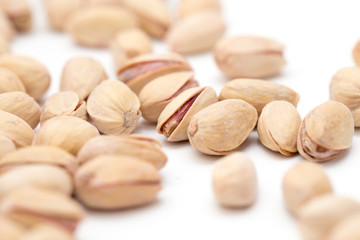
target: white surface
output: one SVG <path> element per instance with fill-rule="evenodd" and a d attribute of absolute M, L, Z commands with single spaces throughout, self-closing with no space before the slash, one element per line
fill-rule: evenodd
<path fill-rule="evenodd" d="M 141 120 L 136 131 L 160 140 L 169 159 L 167 166 L 161 170 L 163 181 L 163 188 L 156 203 L 141 208 L 112 212 L 90 212 L 77 231 L 78 240 L 152 239 L 257 239 L 301 239 L 294 219 L 289 215 L 284 207 L 281 190 L 281 181 L 285 171 L 297 162 L 302 161 L 302 157 L 298 155 L 288 158 L 272 152 L 263 147 L 258 140 L 256 131 L 252 133 L 241 148 L 255 163 L 259 180 L 259 193 L 258 200 L 251 208 L 243 210 L 230 210 L 219 207 L 213 197 L 211 186 L 211 174 L 213 163 L 219 158 L 206 156 L 191 148 L 188 142 L 173 144 L 167 142 L 163 136 L 156 133 L 155 126 Z M 228 0 L 223 2 L 223 10 L 228 26 L 227 37 L 239 34 L 252 34 L 271 37 L 282 42 L 287 46 L 286 55 L 288 63 L 281 75 L 269 80 L 284 84 L 296 90 L 301 96 L 298 108 L 303 118 L 309 110 L 328 99 L 328 88 L 331 77 L 339 68 L 353 65 L 351 50 L 360 35 L 359 27 L 360 21 L 360 2 L 356 0 L 351 1 L 311 0 L 296 1 L 282 0 L 252 0 L 244 1 Z M 32 0 L 35 17 L 35 28 L 30 34 L 19 36 L 13 42 L 13 53 L 31 56 L 44 63 L 51 73 L 52 81 L 49 94 L 58 91 L 60 75 L 63 66 L 68 59 L 75 56 L 90 56 L 101 61 L 110 77 L 115 77 L 111 58 L 108 50 L 96 50 L 75 46 L 69 36 L 65 34 L 51 32 L 46 24 L 46 17 L 40 0 Z M 360 201 L 360 192 L 356 183 L 360 182 L 359 168 L 360 138 L 358 129 L 355 134 L 353 145 L 349 151 L 339 160 L 323 164 L 337 193 Z M 196 78 L 201 84 L 213 86 L 218 93 L 227 80 L 218 70 L 210 53 L 188 57 L 195 70 Z M 155 52 L 166 51 L 165 47 L 155 42 Z M 174 6 L 176 2 L 168 1 Z"/>

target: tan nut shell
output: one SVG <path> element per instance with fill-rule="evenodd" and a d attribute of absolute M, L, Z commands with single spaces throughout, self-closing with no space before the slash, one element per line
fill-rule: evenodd
<path fill-rule="evenodd" d="M 108 78 L 101 63 L 92 58 L 86 57 L 74 57 L 67 62 L 64 67 L 62 73 L 60 85 L 60 91 L 72 91 L 77 92 L 81 99 L 86 99 L 94 88 L 101 82 Z"/>
<path fill-rule="evenodd" d="M 24 85 L 18 76 L 17 76 L 12 72 L 6 69 L 7 68 L 1 68 L 0 66 L 0 93 L 10 92 L 17 91 L 25 92 L 26 91 Z"/>
<path fill-rule="evenodd" d="M 250 134 L 257 122 L 257 116 L 255 108 L 253 106 L 242 100 L 236 99 L 229 99 L 211 105 L 203 109 L 193 116 L 188 127 L 188 134 L 191 145 L 196 149 L 203 153 L 213 155 L 226 155 L 238 149 Z"/>
<path fill-rule="evenodd" d="M 16 222 L 4 217 L 1 217 L 0 220 L 0 236 L 5 240 L 20 240 L 23 235 L 23 233 L 25 229 L 20 224 L 16 223 Z"/>
<path fill-rule="evenodd" d="M 38 125 L 41 113 L 41 109 L 38 103 L 31 97 L 27 94 L 23 92 L 9 92 L 0 94 L 0 109 L 7 112 L 11 113 L 21 118 L 25 121 L 34 129 Z"/>
<path fill-rule="evenodd" d="M 55 240 L 74 240 L 74 238 L 71 234 L 64 230 L 59 227 L 55 226 L 51 224 L 42 224 L 32 228 L 28 231 L 22 236 L 21 240 L 50 240 L 48 239 Z"/>
<path fill-rule="evenodd" d="M 47 90 L 50 84 L 50 76 L 48 71 L 43 64 L 32 58 L 28 57 L 7 54 L 5 55 L 0 55 L 0 67 L 5 68 L 9 70 L 15 74 L 21 80 L 25 87 L 27 93 L 38 101 L 42 97 Z"/>
<path fill-rule="evenodd" d="M 139 99 L 137 97 L 125 84 L 117 80 L 112 79 L 104 81 L 93 90 L 88 99 L 87 110 L 95 126 L 103 133 L 116 135 L 125 134 L 129 134 L 134 130 L 141 115 Z"/>
<path fill-rule="evenodd" d="M 360 67 L 360 41 L 358 41 L 354 48 L 352 53 L 355 64 Z"/>
<path fill-rule="evenodd" d="M 325 172 L 320 165 L 306 161 L 301 161 L 289 169 L 285 174 L 282 181 L 282 188 L 284 200 L 287 207 L 290 212 L 297 218 L 304 204 L 313 199 L 325 194 L 330 194 L 333 190 L 330 182 L 328 177 Z"/>
<path fill-rule="evenodd" d="M 290 156 L 297 152 L 297 138 L 298 130 L 300 126 L 301 122 L 301 117 L 295 107 L 290 103 L 286 101 L 274 101 L 269 103 L 264 107 L 260 116 L 258 120 L 257 129 L 259 138 L 262 144 L 266 147 L 272 150 L 280 153 L 286 156 Z"/>
<path fill-rule="evenodd" d="M 168 34 L 166 38 L 166 42 L 169 46 L 171 50 L 183 54 L 192 54 L 207 51 L 212 49 L 218 39 L 222 37 L 226 29 L 224 20 L 219 12 L 210 10 L 196 13 L 186 18 L 182 21 L 172 27 Z"/>
<path fill-rule="evenodd" d="M 360 127 L 360 95 L 359 97 L 360 89 L 360 67 L 346 67 L 348 68 L 343 68 L 336 72 L 331 81 L 330 86 L 330 100 L 338 101 L 346 105 L 351 111 L 354 119 L 354 123 L 355 127 Z"/>
<path fill-rule="evenodd" d="M 161 188 L 160 183 L 161 179 L 155 168 L 150 164 L 132 157 L 117 155 L 100 155 L 80 167 L 75 176 L 76 195 L 87 207 L 98 209 L 115 209 L 133 207 L 146 204 L 153 201 Z"/>
<path fill-rule="evenodd" d="M 16 150 L 16 147 L 13 141 L 9 138 L 5 136 L 0 136 L 0 159 L 5 155 L 8 153 L 12 152 Z"/>
<path fill-rule="evenodd" d="M 320 196 L 310 201 L 301 209 L 299 217 L 299 224 L 300 230 L 304 239 L 311 240 L 318 240 L 327 239 L 332 229 L 341 221 L 355 212 L 360 211 L 360 204 L 357 202 L 347 198 L 335 196 L 330 194 L 326 195 Z"/>
<path fill-rule="evenodd" d="M 327 240 L 355 240 L 360 239 L 360 213 L 355 213 L 341 221 L 333 228 L 328 237 Z"/>
<path fill-rule="evenodd" d="M 179 14 L 181 18 L 184 18 L 202 11 L 207 10 L 212 10 L 219 11 L 220 13 L 221 8 L 220 1 L 218 0 L 181 0 L 179 4 Z"/>
<path fill-rule="evenodd" d="M 74 155 L 76 155 L 82 146 L 90 139 L 99 135 L 98 130 L 92 125 L 88 122 L 79 118 L 71 116 L 58 116 L 50 119 L 44 123 L 38 131 L 34 140 L 34 145 L 43 145 L 56 146 L 61 148 L 65 150 Z"/>
<path fill-rule="evenodd" d="M 219 96 L 219 100 L 230 99 L 241 99 L 249 103 L 255 107 L 259 115 L 265 105 L 272 101 L 277 100 L 283 100 L 287 101 L 291 103 L 296 107 L 299 101 L 300 97 L 295 91 L 281 84 L 267 81 L 263 80 L 251 79 L 235 79 L 231 81 L 226 83 L 224 87 L 221 91 Z"/>
<path fill-rule="evenodd" d="M 24 31 L 28 31 L 31 29 L 32 25 L 32 15 L 29 3 L 27 0 L 0 0 L 0 9 L 1 9 L 5 12 L 12 23 L 17 30 L 21 32 Z"/>
<path fill-rule="evenodd" d="M 171 118 L 179 114 L 179 110 L 183 107 L 194 97 L 198 95 L 195 100 L 190 106 L 188 110 L 182 115 L 175 119 L 177 125 L 167 138 L 167 140 L 172 142 L 179 141 L 188 140 L 187 130 L 191 119 L 196 113 L 210 105 L 215 103 L 218 101 L 216 93 L 213 88 L 209 87 L 196 87 L 188 89 L 181 93 L 170 102 L 164 109 L 161 113 L 159 117 L 157 127 L 156 129 L 158 133 L 166 135 L 166 134 L 163 128 L 168 122 L 172 120 Z"/>
<path fill-rule="evenodd" d="M 8 41 L 12 40 L 15 34 L 15 30 L 12 24 L 8 18 L 3 10 L 1 10 L 0 11 L 0 33 L 3 38 Z M 1 5 L 0 8 L 1 9 Z"/>
<path fill-rule="evenodd" d="M 255 168 L 251 160 L 243 153 L 233 153 L 221 159 L 214 164 L 212 178 L 213 191 L 218 202 L 225 207 L 247 207 L 253 204 L 257 195 L 257 176 Z"/>

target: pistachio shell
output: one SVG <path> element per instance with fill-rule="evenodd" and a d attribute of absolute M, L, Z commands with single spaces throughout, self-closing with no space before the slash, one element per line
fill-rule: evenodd
<path fill-rule="evenodd" d="M 351 112 L 344 104 L 333 101 L 328 101 L 311 110 L 305 117 L 299 129 L 297 144 L 298 151 L 303 157 L 311 161 L 318 162 L 322 162 L 330 160 L 336 157 L 351 146 L 354 133 L 354 124 Z"/>
<path fill-rule="evenodd" d="M 16 150 L 16 147 L 13 141 L 9 138 L 5 136 L 0 136 L 0 159 L 6 154 Z"/>
<path fill-rule="evenodd" d="M 32 228 L 28 231 L 22 236 L 21 240 L 50 240 L 48 239 L 55 240 L 74 240 L 73 236 L 59 227 L 55 226 L 51 224 L 42 224 L 40 225 Z"/>
<path fill-rule="evenodd" d="M 0 35 L 4 37 L 4 39 L 8 40 L 9 42 L 13 38 L 15 34 L 15 30 L 12 24 L 8 18 L 3 10 L 0 10 Z M 0 4 L 0 9 L 2 8 Z M 1 4 L 1 0 L 0 2 Z"/>
<path fill-rule="evenodd" d="M 360 239 L 360 213 L 358 212 L 353 214 L 352 214 L 348 217 L 338 223 L 331 231 L 327 240 L 355 240 Z"/>
<path fill-rule="evenodd" d="M 3 35 L 2 37 L 0 34 L 0 54 L 8 54 L 10 51 L 10 44 L 9 40 L 5 39 Z"/>
<path fill-rule="evenodd" d="M 257 122 L 257 116 L 255 108 L 253 106 L 242 100 L 236 99 L 229 99 L 211 105 L 203 109 L 193 116 L 188 127 L 188 135 L 191 145 L 196 149 L 203 153 L 213 155 L 225 155 L 237 150 L 250 134 Z"/>
<path fill-rule="evenodd" d="M 253 79 L 235 79 L 225 84 L 224 88 L 220 91 L 219 100 L 230 99 L 241 99 L 249 103 L 255 107 L 259 115 L 265 105 L 272 101 L 277 100 L 283 100 L 287 101 L 291 103 L 296 107 L 300 97 L 295 91 L 283 85 L 278 83 L 261 80 Z"/>
<path fill-rule="evenodd" d="M 11 220 L 4 217 L 1 217 L 0 220 L 0 236 L 5 240 L 19 240 L 23 234 L 24 230 L 23 226 Z"/>
<path fill-rule="evenodd" d="M 0 93 L 10 92 L 14 91 L 18 91 L 25 92 L 25 88 L 23 83 L 22 82 L 14 73 L 10 71 L 5 68 L 0 68 Z"/>
<path fill-rule="evenodd" d="M 360 41 L 358 41 L 353 50 L 352 55 L 353 53 L 353 58 L 356 65 L 360 67 Z"/>
<path fill-rule="evenodd" d="M 207 10 L 212 10 L 219 11 L 220 13 L 221 8 L 220 1 L 218 0 L 181 0 L 179 4 L 179 13 L 181 18 L 184 18 L 202 11 Z"/>
<path fill-rule="evenodd" d="M 137 97 L 125 84 L 117 80 L 110 79 L 102 82 L 93 90 L 88 99 L 87 111 L 96 127 L 102 132 L 106 134 L 120 135 L 121 134 L 129 134 L 134 130 L 141 115 L 139 99 Z"/>
<path fill-rule="evenodd" d="M 27 0 L 0 0 L 0 9 L 2 9 L 7 15 L 10 20 L 17 30 L 21 32 L 30 30 L 32 26 L 32 16 L 30 6 Z"/>
<path fill-rule="evenodd" d="M 297 146 L 296 146 L 298 130 L 300 126 L 301 122 L 301 117 L 297 110 L 291 103 L 284 101 L 274 101 L 267 104 L 263 109 L 258 121 L 257 128 L 259 138 L 262 144 L 266 147 L 274 151 L 279 152 L 284 155 L 289 156 L 297 152 Z"/>

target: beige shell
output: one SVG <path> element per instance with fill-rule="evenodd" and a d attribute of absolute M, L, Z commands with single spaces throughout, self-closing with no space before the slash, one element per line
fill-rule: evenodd
<path fill-rule="evenodd" d="M 147 54 L 136 57 L 129 60 L 124 63 L 124 64 L 117 72 L 118 79 L 122 81 L 128 85 L 136 94 L 139 94 L 140 90 L 148 83 L 154 79 L 161 76 L 172 72 L 181 71 L 189 71 L 193 69 L 191 67 L 183 57 L 175 53 L 163 53 L 161 54 L 157 53 L 155 54 Z"/>
<path fill-rule="evenodd" d="M 166 38 L 166 42 L 169 46 L 171 50 L 183 54 L 191 54 L 203 52 L 211 50 L 217 41 L 221 38 L 224 33 L 226 28 L 225 23 L 220 13 L 216 11 L 208 10 L 210 11 L 202 11 L 192 15 L 186 18 L 175 25 L 171 28 Z"/>
<path fill-rule="evenodd" d="M 202 11 L 207 10 L 212 10 L 219 11 L 219 13 L 221 9 L 221 5 L 219 0 L 180 0 L 179 7 L 179 14 L 181 18 L 184 18 Z"/>
<path fill-rule="evenodd" d="M 83 164 L 100 155 L 104 155 L 105 154 L 110 155 L 115 154 L 120 155 L 124 155 L 138 158 L 138 159 L 149 163 L 153 165 L 156 169 L 160 169 L 164 167 L 167 162 L 167 157 L 160 147 L 160 143 L 153 139 L 145 137 L 139 138 L 139 136 L 127 135 L 121 136 L 99 136 L 94 138 L 90 140 L 82 147 L 78 153 L 77 158 L 79 165 Z M 157 142 L 156 146 L 153 141 Z"/>
<path fill-rule="evenodd" d="M 68 60 L 63 69 L 61 78 L 60 87 L 60 91 L 74 91 L 79 95 L 81 99 L 86 99 L 94 88 L 104 80 L 108 78 L 101 63 L 89 57 L 75 57 Z"/>
<path fill-rule="evenodd" d="M 40 118 L 40 122 L 42 123 L 51 118 L 59 116 L 71 116 L 78 117 L 84 120 L 87 120 L 86 102 L 80 99 L 77 93 L 72 91 L 67 91 L 63 92 L 59 92 L 49 97 L 43 105 Z"/>
<path fill-rule="evenodd" d="M 299 129 L 297 144 L 298 152 L 305 158 L 314 162 L 322 162 L 330 160 L 338 156 L 348 148 L 351 146 L 354 133 L 354 121 L 350 111 L 344 104 L 333 101 L 328 101 L 311 110 L 305 117 Z"/>
<path fill-rule="evenodd" d="M 23 233 L 25 230 L 23 226 L 16 222 L 4 217 L 1 217 L 0 220 L 0 236 L 5 240 L 20 240 L 23 235 Z"/>
<path fill-rule="evenodd" d="M 8 54 L 10 51 L 10 44 L 9 40 L 5 39 L 4 37 L 0 35 L 0 54 Z"/>
<path fill-rule="evenodd" d="M 327 239 L 332 229 L 341 221 L 355 212 L 360 211 L 360 204 L 357 202 L 348 198 L 340 197 L 329 194 L 317 197 L 310 201 L 301 209 L 299 217 L 299 225 L 301 233 L 304 239 L 309 240 L 320 240 Z"/>
<path fill-rule="evenodd" d="M 235 79 L 231 81 L 226 83 L 224 87 L 221 91 L 219 96 L 219 100 L 230 99 L 241 99 L 249 103 L 255 107 L 259 115 L 265 105 L 272 101 L 277 100 L 283 100 L 287 101 L 291 103 L 296 107 L 299 101 L 300 97 L 295 91 L 283 85 L 278 83 L 255 79 Z"/>
<path fill-rule="evenodd" d="M 230 78 L 263 78 L 273 76 L 279 73 L 281 69 L 286 63 L 283 55 L 284 47 L 281 43 L 271 39 L 261 37 L 249 36 L 236 36 L 238 37 L 225 38 L 219 41 L 214 48 L 214 57 L 219 68 Z"/>
<path fill-rule="evenodd" d="M 31 96 L 37 100 L 41 99 L 41 98 L 47 90 L 50 84 L 50 76 L 48 71 L 44 65 L 38 61 L 32 58 L 28 57 L 7 54 L 5 55 L 0 55 L 0 67 L 5 68 L 9 70 L 15 74 L 21 80 L 25 87 L 27 93 Z"/>
<path fill-rule="evenodd" d="M 74 39 L 78 45 L 93 47 L 108 47 L 109 43 L 118 31 L 128 28 L 136 27 L 138 23 L 136 16 L 128 10 L 117 6 L 97 5 L 99 6 L 90 6 L 79 9 L 73 13 L 67 23 L 66 29 Z"/>
<path fill-rule="evenodd" d="M 259 138 L 262 144 L 273 151 L 279 152 L 286 156 L 290 156 L 297 152 L 297 138 L 298 130 L 300 126 L 301 122 L 301 117 L 295 107 L 290 103 L 286 101 L 274 101 L 269 103 L 264 107 L 260 116 L 258 120 L 257 129 Z"/>
<path fill-rule="evenodd" d="M 138 121 L 141 115 L 139 99 L 137 97 L 125 84 L 117 80 L 110 79 L 103 82 L 94 89 L 88 98 L 87 111 L 94 124 L 102 133 L 115 135 L 128 134 L 135 130 Z"/>
<path fill-rule="evenodd" d="M 161 188 L 160 183 L 161 179 L 155 168 L 150 164 L 132 157 L 117 155 L 100 155 L 80 167 L 75 176 L 76 196 L 88 207 L 98 209 L 116 209 L 133 207 L 143 205 L 151 202 L 155 200 L 157 194 Z"/>
<path fill-rule="evenodd" d="M 287 207 L 290 212 L 297 218 L 301 209 L 307 202 L 320 196 L 326 194 L 330 194 L 333 190 L 330 182 L 328 177 L 325 172 L 320 165 L 306 161 L 301 161 L 289 169 L 285 174 L 282 181 L 282 188 L 284 200 Z"/>
<path fill-rule="evenodd" d="M 1 10 L 1 5 L 0 7 L 0 33 L 3 38 L 8 41 L 12 40 L 15 34 L 15 30 L 14 27 L 10 21 L 10 19 L 8 18 L 3 10 Z M 1 3 L 2 0 L 0 0 Z"/>
<path fill-rule="evenodd" d="M 36 145 L 46 145 L 59 147 L 65 150 L 74 155 L 76 155 L 82 146 L 90 139 L 99 135 L 98 130 L 92 125 L 88 122 L 79 118 L 71 116 L 58 116 L 50 119 L 43 123 L 35 136 L 33 144 Z"/>
<path fill-rule="evenodd" d="M 164 109 L 161 113 L 158 120 L 157 129 L 156 127 L 157 132 L 164 135 L 167 139 L 167 140 L 172 142 L 179 141 L 188 140 L 187 129 L 189 125 L 191 118 L 198 112 L 202 109 L 218 101 L 216 93 L 211 87 L 197 87 L 188 89 L 181 93 L 172 100 Z"/>
<path fill-rule="evenodd" d="M 360 67 L 360 41 L 358 41 L 353 50 L 352 53 L 355 64 Z"/>
<path fill-rule="evenodd" d="M 6 69 L 7 68 L 1 68 L 0 66 L 0 93 L 10 92 L 17 91 L 25 92 L 26 91 L 24 85 L 20 79 L 12 72 Z"/>
<path fill-rule="evenodd" d="M 359 97 L 360 89 L 360 67 L 346 67 L 348 68 L 343 68 L 336 72 L 331 81 L 330 86 L 330 100 L 338 101 L 346 105 L 351 111 L 354 119 L 354 123 L 355 127 L 360 127 L 360 95 Z"/>
<path fill-rule="evenodd" d="M 360 213 L 359 212 L 352 214 L 341 221 L 333 228 L 328 236 L 327 240 L 355 240 L 360 239 Z"/>
<path fill-rule="evenodd" d="M 217 200 L 220 204 L 226 207 L 233 207 L 238 208 L 247 207 L 253 204 L 257 195 L 257 176 L 255 168 L 251 160 L 243 153 L 233 153 L 221 159 L 214 164 L 212 178 L 212 184 L 214 193 Z"/>
<path fill-rule="evenodd" d="M 226 155 L 237 150 L 250 134 L 256 125 L 257 119 L 256 109 L 253 106 L 242 100 L 236 99 L 229 99 L 211 105 L 203 109 L 193 116 L 188 127 L 188 135 L 191 145 L 196 149 L 203 153 L 213 155 Z"/>
<path fill-rule="evenodd" d="M 41 109 L 38 103 L 31 97 L 27 94 L 23 92 L 8 92 L 0 94 L 0 109 L 7 112 L 11 113 L 21 118 L 25 121 L 34 129 L 38 125 L 41 113 Z"/>
<path fill-rule="evenodd" d="M 8 153 L 12 152 L 16 150 L 16 147 L 13 141 L 9 138 L 5 136 L 0 135 L 0 159 L 5 155 Z"/>
<path fill-rule="evenodd" d="M 28 31 L 31 29 L 32 25 L 32 15 L 29 3 L 27 0 L 0 0 L 0 9 L 1 9 L 5 12 L 12 23 L 17 30 L 21 32 Z"/>
<path fill-rule="evenodd" d="M 63 229 L 50 223 L 48 224 L 42 224 L 32 228 L 25 233 L 22 237 L 21 240 L 50 240 L 48 239 L 55 240 L 74 240 L 74 238 L 71 233 L 70 233 Z"/>

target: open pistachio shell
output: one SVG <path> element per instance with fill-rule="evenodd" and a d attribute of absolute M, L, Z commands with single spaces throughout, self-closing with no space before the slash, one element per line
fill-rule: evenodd
<path fill-rule="evenodd" d="M 352 55 L 353 53 L 353 58 L 355 62 L 356 65 L 360 67 L 360 41 L 358 41 L 353 50 Z"/>

